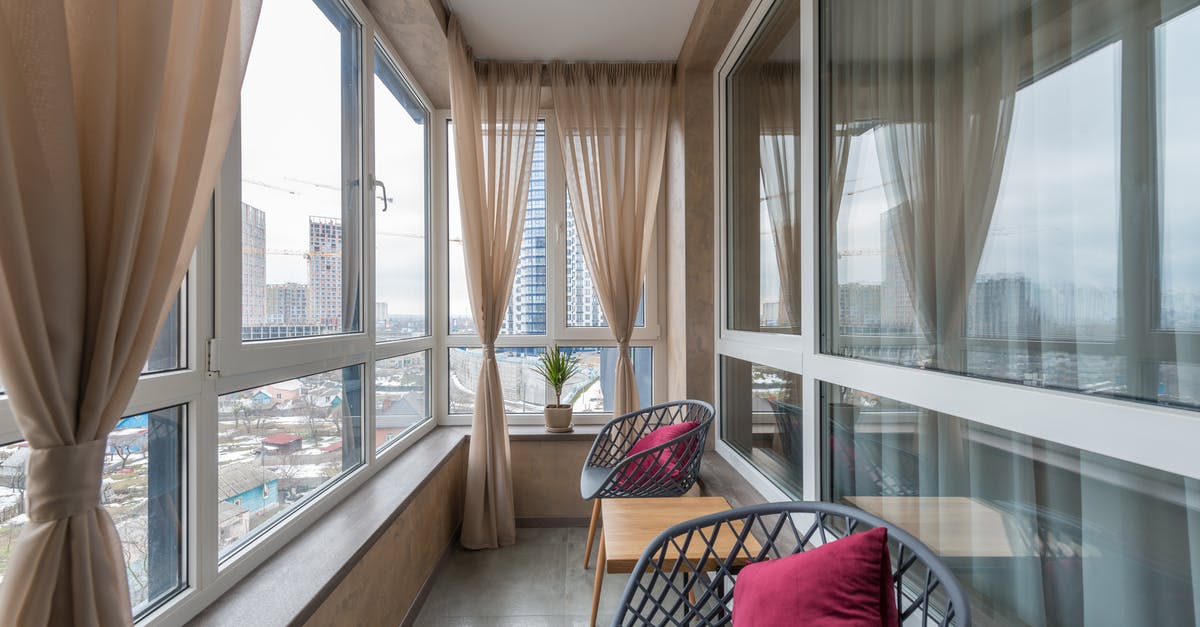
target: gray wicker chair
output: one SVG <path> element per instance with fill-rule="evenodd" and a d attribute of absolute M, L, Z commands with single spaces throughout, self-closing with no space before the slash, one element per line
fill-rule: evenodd
<path fill-rule="evenodd" d="M 582 499 L 594 501 L 585 550 L 584 569 L 588 567 L 600 510 L 600 499 L 609 498 L 668 497 L 683 495 L 695 484 L 710 427 L 715 414 L 713 407 L 704 401 L 684 400 L 658 404 L 615 418 L 604 426 L 592 445 L 581 475 L 580 486 Z M 642 436 L 659 427 L 687 421 L 698 421 L 698 427 L 657 447 L 628 457 L 628 451 Z M 639 466 L 641 471 L 633 474 L 628 470 Z"/>
<path fill-rule="evenodd" d="M 887 527 L 901 625 L 929 625 L 970 627 L 970 614 L 964 590 L 948 567 L 926 546 L 906 531 L 861 510 L 838 504 L 819 502 L 782 502 L 734 509 L 674 525 L 658 536 L 643 553 L 628 582 L 612 626 L 730 625 L 733 585 L 741 564 L 787 556 L 856 532 L 880 526 Z M 696 545 L 703 546 L 702 559 L 675 559 L 676 555 L 696 554 Z M 762 548 L 752 552 L 745 542 L 750 533 Z M 714 548 L 720 538 L 728 549 L 718 553 Z"/>

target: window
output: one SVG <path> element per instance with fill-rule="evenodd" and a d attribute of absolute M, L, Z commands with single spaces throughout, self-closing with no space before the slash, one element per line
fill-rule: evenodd
<path fill-rule="evenodd" d="M 545 120 L 539 120 L 535 137 L 533 163 L 529 187 L 522 242 L 508 307 L 499 332 L 503 335 L 543 335 L 547 334 L 546 303 L 547 288 L 546 273 L 546 158 Z M 461 219 L 457 185 L 457 174 L 451 122 L 447 122 L 447 145 L 449 249 L 449 332 L 453 334 L 472 335 L 477 333 L 470 308 L 463 249 Z"/>
<path fill-rule="evenodd" d="M 747 49 L 726 78 L 729 161 L 726 198 L 727 213 L 726 246 L 727 328 L 733 330 L 800 334 L 801 198 L 798 186 L 801 151 L 800 32 L 795 28 L 771 36 L 766 29 Z M 775 19 L 779 23 L 765 24 L 762 29 L 792 26 L 791 21 Z"/>
<path fill-rule="evenodd" d="M 618 351 L 617 347 L 603 347 L 561 346 L 560 350 L 573 355 L 579 360 L 580 372 L 567 381 L 563 389 L 563 403 L 572 405 L 573 413 L 613 413 L 614 383 Z M 653 371 L 652 348 L 635 346 L 630 348 L 639 397 L 645 405 L 649 405 L 649 399 L 653 398 L 652 391 Z"/>
<path fill-rule="evenodd" d="M 567 298 L 566 299 L 566 327 L 604 327 L 608 326 L 593 279 L 585 258 L 568 194 L 565 198 L 566 206 L 566 249 L 565 265 Z M 635 327 L 645 327 L 645 288 L 643 287 L 641 299 L 635 321 Z"/>
<path fill-rule="evenodd" d="M 1045 3 L 930 3 L 910 0 L 818 1 L 815 24 L 800 0 L 778 0 L 750 21 L 719 69 L 723 222 L 721 327 L 717 339 L 721 453 L 770 499 L 823 499 L 858 506 L 906 528 L 940 554 L 968 587 L 974 620 L 986 624 L 1193 624 L 1200 613 L 1195 591 L 1196 483 L 1190 432 L 1200 400 L 1200 330 L 1194 323 L 1196 205 L 1191 192 L 1200 146 L 1193 111 L 1200 102 L 1193 77 L 1200 23 L 1196 2 Z M 796 126 L 817 143 L 796 153 L 803 164 L 777 186 L 813 190 L 816 233 L 804 233 L 797 268 L 818 268 L 816 283 L 764 270 L 782 266 L 773 220 L 767 158 L 762 140 Z M 767 325 L 763 294 L 778 281 L 799 293 L 803 319 L 817 318 L 819 337 L 794 344 Z M 798 71 L 797 89 L 773 94 L 770 80 Z M 795 103 L 777 111 L 775 102 L 798 92 Z"/>
<path fill-rule="evenodd" d="M 1158 324 L 1164 329 L 1200 333 L 1200 253 L 1194 244 L 1196 234 L 1200 232 L 1200 215 L 1196 203 L 1197 191 L 1195 173 L 1200 165 L 1200 123 L 1194 114 L 1200 106 L 1200 92 L 1197 88 L 1192 66 L 1200 49 L 1200 9 L 1194 8 L 1157 26 L 1154 32 L 1156 82 L 1158 162 L 1159 166 L 1158 199 L 1161 215 L 1161 263 L 1162 283 Z M 1173 397 L 1185 404 L 1198 405 L 1196 383 L 1191 383 L 1185 397 Z M 1167 372 L 1159 374 L 1164 386 L 1199 379 L 1176 377 Z"/>
<path fill-rule="evenodd" d="M 1197 487 L 1194 480 L 939 413 L 860 390 L 821 383 L 822 443 L 827 443 L 824 497 L 856 506 L 906 527 L 942 556 L 970 591 L 972 608 L 989 624 L 1192 624 L 1196 619 L 1193 595 L 1194 568 L 1189 553 L 1199 527 L 1192 495 Z M 971 520 L 969 525 L 947 525 L 954 519 Z"/>
<path fill-rule="evenodd" d="M 822 36 L 838 43 L 823 48 L 821 96 L 827 116 L 822 125 L 823 240 L 834 255 L 823 264 L 823 349 L 825 353 L 1100 395 L 1195 406 L 1195 391 L 1176 374 L 1195 366 L 1200 338 L 1189 325 L 1197 266 L 1182 239 L 1195 230 L 1185 172 L 1196 161 L 1189 102 L 1196 102 L 1190 80 L 1179 75 L 1200 22 L 1194 9 L 1153 26 L 1086 7 L 1063 10 L 1073 19 L 1095 19 L 1095 24 L 1060 40 L 1051 27 L 964 6 L 957 18 L 933 26 L 967 42 L 957 54 L 978 70 L 896 72 L 929 52 L 917 45 L 901 12 L 929 9 L 870 2 L 862 7 L 822 8 Z M 1001 24 L 991 39 L 973 35 L 970 25 L 991 20 Z M 1155 67 L 1153 78 L 1125 74 L 1123 68 Z M 1165 11 L 1152 2 L 1133 2 L 1139 14 Z"/>
<path fill-rule="evenodd" d="M 557 346 L 580 357 L 582 372 L 565 385 L 563 398 L 583 422 L 599 422 L 612 411 L 617 344 L 607 326 L 572 213 L 557 142 L 546 137 L 546 126 L 553 128 L 553 113 L 546 112 L 537 129 L 521 247 L 508 305 L 496 348 L 509 415 L 540 414 L 547 399 L 553 400 L 552 392 L 533 368 L 538 355 Z M 446 121 L 447 160 L 448 286 L 448 412 L 451 416 L 472 414 L 475 390 L 482 354 L 471 314 L 466 282 L 451 121 Z M 661 352 L 654 289 L 657 268 L 656 249 L 651 257 L 632 336 L 631 354 L 641 402 L 647 406 L 655 402 L 655 360 Z"/>
<path fill-rule="evenodd" d="M 530 413 L 540 413 L 546 401 L 548 391 L 545 381 L 534 368 L 539 355 L 546 349 L 538 347 L 495 348 L 502 390 L 507 412 L 515 414 Z M 483 351 L 479 348 L 456 347 L 449 349 L 449 413 L 454 414 L 471 414 L 474 410 L 474 401 L 483 359 Z"/>
<path fill-rule="evenodd" d="M 427 190 L 427 115 L 386 55 L 377 47 L 375 58 L 374 110 L 375 224 L 375 315 L 376 339 L 380 341 L 422 336 L 428 333 L 426 321 L 427 266 L 426 241 Z"/>
<path fill-rule="evenodd" d="M 362 288 L 360 138 L 358 134 L 359 87 L 359 26 L 346 10 L 334 0 L 264 4 L 241 90 L 241 338 L 247 341 L 359 332 Z"/>
<path fill-rule="evenodd" d="M 218 402 L 217 498 L 220 554 L 224 557 L 286 515 L 291 510 L 364 461 L 362 443 L 363 414 L 362 405 L 363 367 L 358 365 L 266 385 L 220 396 Z"/>
<path fill-rule="evenodd" d="M 428 352 L 424 351 L 376 361 L 375 366 L 375 418 L 374 445 L 379 451 L 398 441 L 400 437 L 430 418 L 429 403 Z"/>
<path fill-rule="evenodd" d="M 177 406 L 126 417 L 120 420 L 109 437 L 104 462 L 101 503 L 113 520 L 122 544 L 134 616 L 142 616 L 185 586 L 182 545 L 184 448 L 183 441 L 185 407 Z M 24 441 L 0 447 L 0 580 L 25 520 L 25 481 L 29 447 Z"/>
<path fill-rule="evenodd" d="M 800 375 L 723 355 L 721 359 L 721 387 L 722 439 L 790 493 L 799 496 L 803 494 L 802 474 L 803 440 L 803 426 L 802 379 Z"/>

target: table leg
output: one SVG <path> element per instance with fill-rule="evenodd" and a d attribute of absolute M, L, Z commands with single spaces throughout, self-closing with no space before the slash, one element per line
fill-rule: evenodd
<path fill-rule="evenodd" d="M 598 610 L 606 566 L 605 562 L 606 558 L 605 542 L 603 531 L 601 533 L 599 544 L 597 563 L 592 604 L 590 626 L 595 627 Z"/>

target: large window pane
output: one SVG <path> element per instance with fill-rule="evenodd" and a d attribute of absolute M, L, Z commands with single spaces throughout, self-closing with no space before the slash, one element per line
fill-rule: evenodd
<path fill-rule="evenodd" d="M 144 614 L 185 587 L 182 550 L 183 510 L 183 430 L 184 407 L 177 406 L 123 418 L 109 436 L 103 471 L 101 502 L 113 520 L 121 541 L 134 616 Z M 17 538 L 27 519 L 25 511 L 25 484 L 29 445 L 22 442 L 0 447 L 0 576 L 2 580 Z"/>
<path fill-rule="evenodd" d="M 803 495 L 803 449 L 803 431 L 802 376 L 727 356 L 721 356 L 721 395 L 722 439 L 785 490 L 799 498 Z"/>
<path fill-rule="evenodd" d="M 362 271 L 360 212 L 361 178 L 359 161 L 359 26 L 338 0 L 264 2 L 242 89 L 241 107 L 242 223 L 242 323 L 244 340 L 273 339 L 359 331 Z"/>
<path fill-rule="evenodd" d="M 375 58 L 374 111 L 375 191 L 375 317 L 376 339 L 380 341 L 426 335 L 427 257 L 426 253 L 427 177 L 427 121 L 425 112 L 385 55 L 377 48 Z"/>
<path fill-rule="evenodd" d="M 566 199 L 566 250 L 565 268 L 567 301 L 566 302 L 566 327 L 608 327 L 590 270 L 587 264 L 568 195 Z M 645 327 L 645 287 L 643 286 L 641 298 L 635 320 L 635 327 Z"/>
<path fill-rule="evenodd" d="M 539 347 L 524 348 L 495 348 L 505 406 L 508 413 L 541 413 L 547 398 L 547 387 L 544 380 L 533 367 L 544 349 Z M 454 414 L 473 414 L 476 390 L 483 359 L 483 349 L 454 347 L 449 349 L 449 413 Z"/>
<path fill-rule="evenodd" d="M 1200 336 L 1161 331 L 1187 331 L 1200 304 L 1200 267 L 1188 244 L 1198 230 L 1191 172 L 1200 155 L 1193 127 L 1192 28 L 1200 22 L 1195 9 L 1154 24 L 1177 10 L 1151 0 L 1042 6 L 1032 2 L 929 4 L 909 0 L 821 4 L 821 73 L 822 301 L 823 352 L 1107 396 L 1191 404 L 1173 377 L 1200 362 Z"/>
<path fill-rule="evenodd" d="M 375 361 L 375 416 L 374 445 L 377 450 L 381 450 L 430 417 L 428 388 L 429 384 L 427 366 L 428 350 L 392 358 Z"/>
<path fill-rule="evenodd" d="M 522 242 L 511 294 L 500 333 L 504 335 L 541 335 L 546 333 L 546 178 L 545 155 L 545 121 L 539 120 L 535 138 L 532 171 L 529 186 Z M 461 219 L 457 185 L 457 176 L 452 127 L 449 121 L 447 125 L 448 151 L 449 297 L 449 333 L 454 334 L 476 334 L 476 330 L 471 311 L 465 271 Z"/>
<path fill-rule="evenodd" d="M 782 2 L 762 25 L 728 77 L 727 88 L 728 165 L 727 170 L 727 312 L 729 329 L 799 334 L 800 330 L 801 267 L 800 146 L 802 99 L 800 88 L 802 41 L 797 3 Z"/>
<path fill-rule="evenodd" d="M 821 405 L 825 456 L 824 497 L 860 507 L 906 528 L 937 552 L 968 588 L 975 624 L 1080 625 L 1192 625 L 1198 617 L 1193 581 L 1200 570 L 1195 545 L 1200 533 L 1200 487 L 1195 480 L 987 426 L 861 391 L 823 383 Z"/>
<path fill-rule="evenodd" d="M 219 551 L 223 557 L 266 529 L 338 477 L 362 463 L 362 387 L 363 367 L 359 365 L 257 387 L 218 397 L 218 446 L 217 455 Z"/>
<path fill-rule="evenodd" d="M 1200 8 L 1193 9 L 1170 20 L 1155 29 L 1158 132 L 1159 198 L 1162 227 L 1162 283 L 1160 323 L 1163 328 L 1184 331 L 1200 332 L 1200 247 L 1195 246 L 1200 233 L 1200 144 L 1200 83 L 1197 79 L 1195 63 L 1200 57 Z"/>
<path fill-rule="evenodd" d="M 563 389 L 563 403 L 572 405 L 574 413 L 612 413 L 615 396 L 614 387 L 617 360 L 619 355 L 617 347 L 571 347 L 561 346 L 559 350 L 573 355 L 579 359 L 580 372 L 566 382 Z M 651 347 L 632 347 L 630 351 L 640 400 L 643 406 L 649 406 L 653 398 L 653 356 Z"/>

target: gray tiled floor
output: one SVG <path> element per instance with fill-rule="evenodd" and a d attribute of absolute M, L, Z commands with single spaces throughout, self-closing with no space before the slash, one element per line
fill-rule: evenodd
<path fill-rule="evenodd" d="M 489 627 L 563 627 L 588 626 L 595 572 L 595 546 L 590 569 L 584 570 L 582 565 L 586 528 L 522 529 L 518 530 L 518 544 L 497 550 L 471 551 L 456 549 L 438 573 L 417 621 L 418 626 Z M 597 625 L 609 625 L 627 580 L 627 575 L 605 575 Z"/>

